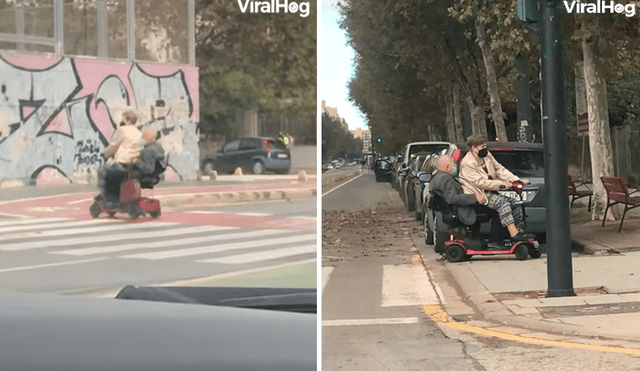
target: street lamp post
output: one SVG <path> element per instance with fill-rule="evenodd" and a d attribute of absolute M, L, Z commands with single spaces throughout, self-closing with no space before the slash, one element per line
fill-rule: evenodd
<path fill-rule="evenodd" d="M 559 0 L 517 0 L 518 17 L 539 32 L 542 50 L 541 67 L 542 97 L 541 101 L 542 107 L 543 148 L 545 172 L 547 243 L 547 270 L 548 286 L 547 297 L 575 296 L 572 277 L 572 271 L 569 204 L 568 197 L 567 148 L 567 134 L 565 124 L 564 80 L 562 66 L 562 45 L 559 13 L 557 9 Z"/>
<path fill-rule="evenodd" d="M 573 289 L 569 206 L 568 202 L 567 137 L 565 122 L 564 80 L 562 65 L 562 42 L 561 38 L 559 13 L 557 9 L 558 0 L 540 0 L 540 8 L 542 17 L 540 37 L 542 49 L 542 60 L 541 64 L 542 78 L 542 105 L 543 135 L 545 166 L 545 185 L 547 192 L 546 220 L 547 224 L 547 257 L 548 297 L 569 296 L 576 296 Z"/>

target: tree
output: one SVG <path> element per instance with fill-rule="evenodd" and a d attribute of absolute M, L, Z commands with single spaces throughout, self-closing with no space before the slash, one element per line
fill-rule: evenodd
<path fill-rule="evenodd" d="M 344 128 L 343 121 L 330 117 L 327 113 L 322 113 L 322 136 L 323 140 L 322 149 L 322 157 L 323 161 L 327 161 L 331 159 L 351 157 L 358 157 L 362 155 L 363 144 L 361 139 L 356 139 L 349 131 Z"/>
<path fill-rule="evenodd" d="M 640 45 L 639 20 L 615 15 L 605 15 L 595 18 L 591 17 L 566 15 L 566 21 L 572 28 L 571 40 L 579 42 L 568 50 L 579 61 L 580 51 L 583 61 L 589 122 L 589 141 L 594 192 L 592 214 L 592 219 L 596 220 L 604 218 L 604 210 L 606 203 L 606 191 L 603 185 L 599 180 L 600 176 L 614 176 L 614 171 L 609 116 L 609 106 L 607 88 L 608 82 L 619 79 L 626 73 L 640 66 L 640 59 L 635 52 Z M 612 215 L 618 214 L 615 208 Z M 581 50 L 575 46 L 580 45 Z"/>
<path fill-rule="evenodd" d="M 315 127 L 316 87 L 316 3 L 312 0 L 309 17 L 301 17 L 297 14 L 244 14 L 239 11 L 237 2 L 224 0 L 204 0 L 197 2 L 196 43 L 198 64 L 200 68 L 201 124 L 202 132 L 214 135 L 224 135 L 230 133 L 236 110 L 258 110 L 303 115 L 308 118 L 309 126 Z M 305 129 L 309 133 L 315 133 L 315 129 Z"/>

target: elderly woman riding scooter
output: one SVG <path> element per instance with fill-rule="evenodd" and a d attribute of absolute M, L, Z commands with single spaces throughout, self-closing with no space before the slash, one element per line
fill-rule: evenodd
<path fill-rule="evenodd" d="M 468 140 L 469 151 L 461 161 L 460 166 L 460 178 L 465 194 L 475 194 L 482 191 L 486 196 L 485 205 L 499 213 L 501 224 L 507 228 L 512 241 L 523 241 L 533 236 L 523 234 L 524 220 L 522 209 L 513 199 L 498 194 L 498 189 L 511 188 L 513 182 L 520 181 L 525 184 L 529 184 L 528 179 L 520 179 L 495 160 L 493 156 L 487 151 L 487 138 L 482 136 L 472 136 Z"/>

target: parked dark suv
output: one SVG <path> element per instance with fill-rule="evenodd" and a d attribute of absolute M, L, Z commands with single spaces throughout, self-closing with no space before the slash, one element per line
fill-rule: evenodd
<path fill-rule="evenodd" d="M 238 166 L 245 172 L 252 172 L 256 174 L 261 174 L 267 171 L 273 171 L 277 173 L 285 174 L 289 172 L 291 167 L 291 159 L 290 152 L 286 145 L 274 138 L 241 138 L 228 143 L 218 152 L 207 155 L 202 161 L 201 166 L 202 170 L 206 173 L 214 170 L 221 172 L 233 173 Z"/>

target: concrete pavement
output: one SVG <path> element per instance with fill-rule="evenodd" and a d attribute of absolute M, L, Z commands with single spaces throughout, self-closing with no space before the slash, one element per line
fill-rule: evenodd
<path fill-rule="evenodd" d="M 635 213 L 627 214 L 622 231 L 618 233 L 619 221 L 608 221 L 602 228 L 602 221 L 590 221 L 585 208 L 573 209 L 571 230 L 574 249 L 572 264 L 573 284 L 577 297 L 546 298 L 547 282 L 547 257 L 518 261 L 512 256 L 501 256 L 473 257 L 469 262 L 451 263 L 439 261 L 431 246 L 418 243 L 427 268 L 444 265 L 458 284 L 461 292 L 446 294 L 443 307 L 451 318 L 485 329 L 497 329 L 500 333 L 521 334 L 542 339 L 558 340 L 569 343 L 585 343 L 619 347 L 636 350 L 640 348 L 640 221 Z"/>

